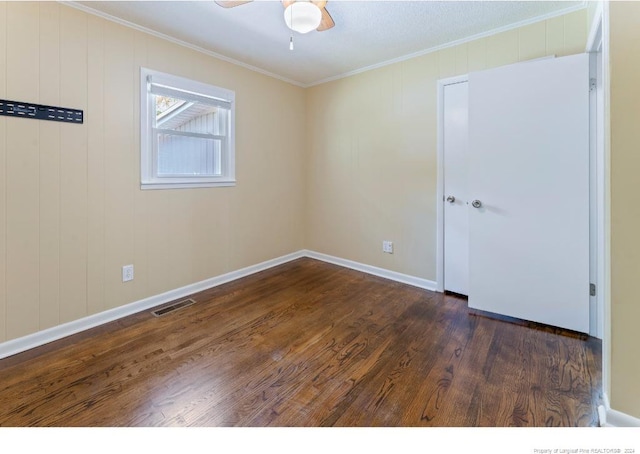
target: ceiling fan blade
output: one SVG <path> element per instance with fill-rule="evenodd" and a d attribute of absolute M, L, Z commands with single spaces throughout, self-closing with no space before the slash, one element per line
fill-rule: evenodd
<path fill-rule="evenodd" d="M 332 28 L 335 26 L 335 22 L 333 20 L 331 16 L 325 7 L 321 8 L 322 15 L 322 19 L 320 25 L 317 29 L 317 31 L 324 31 Z"/>
<path fill-rule="evenodd" d="M 242 5 L 243 4 L 250 2 L 254 0 L 245 0 L 243 1 L 215 1 L 215 3 L 224 8 L 230 8 Z"/>

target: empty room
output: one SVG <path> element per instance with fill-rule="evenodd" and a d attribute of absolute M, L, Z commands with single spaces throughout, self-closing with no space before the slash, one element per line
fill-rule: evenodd
<path fill-rule="evenodd" d="M 175 1 L 0 2 L 0 427 L 439 427 L 591 427 L 595 431 L 640 426 L 640 336 L 637 329 L 640 308 L 635 285 L 640 273 L 640 208 L 637 199 L 640 92 L 640 3 L 592 1 L 412 1 L 330 1 Z"/>

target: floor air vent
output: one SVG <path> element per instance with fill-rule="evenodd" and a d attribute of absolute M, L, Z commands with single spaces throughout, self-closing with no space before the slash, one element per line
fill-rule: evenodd
<path fill-rule="evenodd" d="M 177 310 L 191 305 L 196 302 L 192 299 L 186 299 L 160 308 L 151 312 L 154 316 L 158 317 L 166 315 Z"/>

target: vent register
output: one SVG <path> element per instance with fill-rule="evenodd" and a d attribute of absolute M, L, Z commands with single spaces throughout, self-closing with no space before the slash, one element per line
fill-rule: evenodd
<path fill-rule="evenodd" d="M 196 301 L 192 299 L 186 299 L 162 307 L 158 309 L 151 311 L 154 316 L 159 317 L 166 315 L 180 309 L 187 307 L 195 303 Z"/>

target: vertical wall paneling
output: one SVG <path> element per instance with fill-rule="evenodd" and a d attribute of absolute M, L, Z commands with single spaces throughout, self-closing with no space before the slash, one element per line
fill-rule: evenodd
<path fill-rule="evenodd" d="M 450 47 L 442 50 L 438 51 L 439 59 L 439 78 L 445 78 L 453 76 L 456 74 L 456 47 Z"/>
<path fill-rule="evenodd" d="M 87 166 L 88 175 L 87 188 L 88 192 L 87 209 L 88 236 L 87 251 L 87 306 L 89 314 L 94 314 L 106 309 L 105 296 L 105 191 L 105 161 L 106 157 L 104 125 L 105 116 L 104 103 L 106 94 L 104 88 L 105 81 L 104 48 L 104 21 L 94 16 L 88 16 L 88 64 L 87 111 L 86 124 L 88 137 L 87 148 Z"/>
<path fill-rule="evenodd" d="M 393 107 L 393 112 L 403 116 L 404 108 L 403 98 L 400 94 L 404 92 L 403 68 L 403 64 L 393 65 L 388 69 L 391 76 L 391 91 L 389 92 L 391 96 L 391 104 Z M 357 150 L 357 136 L 354 136 L 352 146 Z M 361 92 L 358 93 L 362 96 Z M 363 129 L 359 129 L 360 132 Z"/>
<path fill-rule="evenodd" d="M 0 117 L 0 342 L 7 340 L 6 325 L 6 258 L 7 254 L 6 233 L 6 225 L 7 221 L 6 212 L 6 127 L 7 120 L 6 117 Z M 0 32 L 0 97 L 6 98 L 6 74 L 7 70 L 6 61 L 6 33 Z M 0 30 L 6 30 L 7 24 L 7 4 L 3 2 L 0 5 Z"/>
<path fill-rule="evenodd" d="M 546 55 L 553 56 L 551 55 L 560 56 L 565 55 L 564 46 L 564 16 L 559 16 L 545 21 L 546 33 Z"/>
<path fill-rule="evenodd" d="M 585 51 L 586 40 L 584 37 L 588 35 L 588 32 L 586 16 L 587 14 L 586 10 L 581 10 L 582 14 L 571 14 L 563 16 L 565 25 L 564 42 L 564 49 L 565 55 L 580 53 Z"/>
<path fill-rule="evenodd" d="M 171 244 L 171 237 L 170 232 L 167 226 L 172 213 L 165 209 L 166 205 L 166 196 L 160 191 L 150 191 L 146 194 L 148 219 L 146 220 L 145 225 L 147 232 L 147 258 L 148 290 L 153 294 L 159 294 L 168 290 L 167 283 L 169 279 L 171 264 L 169 248 L 168 245 Z"/>
<path fill-rule="evenodd" d="M 186 277 L 190 275 L 194 265 L 192 261 L 193 248 L 195 247 L 191 233 L 187 236 L 181 234 L 181 232 L 189 232 L 192 225 L 192 213 L 190 207 L 193 195 L 183 191 L 179 192 L 174 191 L 170 194 L 167 194 L 167 204 L 165 208 L 172 214 L 167 218 L 168 222 L 167 226 L 169 229 L 170 241 L 165 246 L 169 251 L 168 261 L 175 266 L 169 276 L 168 282 L 171 288 L 176 288 L 184 285 Z"/>
<path fill-rule="evenodd" d="M 436 257 L 437 117 L 436 85 L 439 79 L 544 56 L 547 49 L 553 48 L 563 55 L 582 52 L 586 38 L 586 10 L 582 9 L 557 20 L 544 21 L 475 40 L 429 54 L 407 61 L 317 86 L 308 89 L 307 114 L 307 132 L 310 143 L 306 178 L 307 184 L 307 249 L 435 281 Z M 380 96 L 393 69 L 402 66 L 404 83 L 400 92 L 389 89 Z M 354 141 L 361 144 L 357 171 L 341 161 Z M 391 109 L 398 102 L 385 98 L 389 93 L 394 97 L 402 97 L 405 107 L 410 107 L 411 115 Z M 383 254 L 380 247 L 382 240 L 394 240 L 394 254 Z M 358 130 L 349 125 L 351 111 L 364 126 Z M 424 106 L 421 111 L 407 99 L 420 99 Z M 367 103 L 371 99 L 378 101 L 374 107 Z M 573 49 L 578 41 L 583 48 Z M 416 93 L 426 93 L 428 97 L 421 97 Z M 561 47 L 557 48 L 560 35 Z"/>
<path fill-rule="evenodd" d="M 467 72 L 478 71 L 483 70 L 487 68 L 486 63 L 486 39 L 480 39 L 467 43 L 467 47 L 468 67 Z"/>
<path fill-rule="evenodd" d="M 7 302 L 7 337 L 13 338 L 36 332 L 39 328 L 39 245 L 40 241 L 39 222 L 39 121 L 16 118 L 7 118 L 6 123 L 6 163 L 7 269 L 6 280 Z M 6 29 L 7 49 L 7 68 L 6 93 L 8 99 L 39 102 L 39 33 L 23 33 L 24 30 L 39 30 L 39 4 L 34 2 L 8 2 L 7 7 L 7 25 Z"/>
<path fill-rule="evenodd" d="M 212 190 L 199 191 L 197 195 L 200 200 L 199 205 L 207 201 L 211 208 L 200 212 L 200 221 L 198 222 L 197 241 L 201 246 L 203 253 L 200 260 L 199 273 L 217 275 L 238 268 L 231 262 L 232 250 L 230 237 L 231 233 L 229 212 L 231 195 L 237 193 L 237 188 L 226 188 L 222 191 Z M 252 96 L 256 89 L 255 84 L 251 84 L 250 80 L 242 84 L 248 88 L 238 90 L 235 85 L 241 81 L 227 81 L 224 73 L 216 69 L 216 62 L 209 61 L 204 64 L 195 66 L 194 71 L 196 79 L 216 86 L 227 87 L 236 91 L 236 112 L 245 111 L 242 107 L 248 96 Z M 236 165 L 239 185 L 247 181 L 239 172 L 243 169 L 247 169 L 247 164 Z M 236 152 L 236 160 L 244 158 Z M 248 73 L 246 77 L 251 78 L 254 74 Z M 236 142 L 236 150 L 244 150 L 238 146 Z M 220 260 L 223 256 L 226 260 Z"/>
<path fill-rule="evenodd" d="M 468 45 L 465 43 L 455 47 L 456 53 L 456 74 L 464 74 L 468 72 Z"/>
<path fill-rule="evenodd" d="M 519 43 L 518 30 L 517 29 L 490 36 L 486 38 L 486 62 L 488 68 L 503 66 L 504 65 L 516 63 L 518 60 L 518 51 Z"/>
<path fill-rule="evenodd" d="M 40 330 L 59 324 L 60 304 L 60 192 L 60 133 L 62 125 L 56 122 L 38 121 L 39 133 L 39 180 L 40 214 L 39 233 L 40 237 L 39 282 Z M 39 79 L 40 104 L 60 106 L 60 28 L 59 4 L 55 2 L 41 2 L 40 7 L 40 48 L 39 55 L 40 63 Z"/>
<path fill-rule="evenodd" d="M 171 270 L 175 245 L 181 240 L 175 237 L 172 218 L 181 215 L 173 209 L 175 191 L 168 191 L 166 195 L 154 190 L 145 196 L 149 203 L 147 208 L 149 216 L 146 226 L 147 230 L 147 241 L 148 247 L 147 251 L 149 286 L 152 292 L 159 293 L 169 290 L 175 281 L 175 277 Z M 148 67 L 160 71 L 177 74 L 182 58 L 175 54 L 171 45 L 169 53 L 165 53 L 160 43 L 154 40 L 147 40 L 147 51 L 146 55 Z"/>
<path fill-rule="evenodd" d="M 84 125 L 0 117 L 0 341 L 12 340 L 42 329 L 133 302 L 302 249 L 304 207 L 301 203 L 304 181 L 300 176 L 304 159 L 305 90 L 56 2 L 0 2 L 0 94 L 6 98 L 84 109 Z M 239 185 L 233 188 L 140 191 L 139 108 L 139 71 L 141 65 L 235 90 L 239 101 L 236 139 Z M 135 264 L 135 281 L 122 283 L 121 266 Z M 275 105 L 289 116 L 273 115 Z"/>
<path fill-rule="evenodd" d="M 139 102 L 134 102 L 134 121 L 131 126 L 133 135 L 133 150 L 130 157 L 133 174 L 132 189 L 134 193 L 134 256 L 133 263 L 135 267 L 134 292 L 134 300 L 143 299 L 147 294 L 149 273 L 148 272 L 148 247 L 147 240 L 149 224 L 149 215 L 147 211 L 148 204 L 147 197 L 150 192 L 140 190 L 139 186 L 140 178 L 140 162 L 139 155 L 140 133 L 139 117 L 140 107 Z M 146 35 L 137 31 L 134 36 L 134 55 L 133 76 L 131 81 L 134 99 L 139 99 L 141 91 L 139 73 L 141 67 L 147 67 L 146 53 L 147 43 Z"/>
<path fill-rule="evenodd" d="M 192 209 L 193 191 L 168 191 L 164 196 L 160 209 L 166 212 L 161 215 L 164 220 L 163 230 L 167 230 L 168 237 L 158 247 L 164 250 L 164 254 L 161 254 L 162 259 L 167 261 L 163 265 L 172 269 L 165 277 L 166 280 L 162 283 L 164 291 L 186 285 L 194 267 L 193 258 L 194 239 L 190 229 L 193 215 Z M 195 60 L 189 51 L 173 45 L 167 46 L 154 40 L 149 42 L 148 48 L 148 61 L 151 68 L 164 68 L 159 70 L 179 75 L 192 74 Z M 183 232 L 191 232 L 185 236 Z"/>
<path fill-rule="evenodd" d="M 149 223 L 150 237 L 153 241 L 153 245 L 149 244 L 148 253 L 149 269 L 151 286 L 161 292 L 185 285 L 192 274 L 193 264 L 193 250 L 197 242 L 190 229 L 192 225 L 192 202 L 193 196 L 192 191 L 169 191 L 160 198 L 158 194 L 149 194 L 148 197 L 154 199 L 153 208 L 150 212 L 153 224 Z M 157 40 L 147 40 L 147 61 L 150 68 L 182 76 L 194 74 L 194 60 L 191 56 L 191 52 L 172 45 L 167 46 Z M 160 221 L 161 228 L 155 223 Z M 184 236 L 184 232 L 189 232 L 188 236 Z M 158 264 L 153 264 L 154 260 L 158 260 Z M 200 189 L 201 192 L 209 189 Z"/>
<path fill-rule="evenodd" d="M 132 264 L 134 256 L 133 226 L 133 193 L 139 181 L 132 166 L 134 153 L 138 156 L 138 148 L 133 142 L 133 129 L 135 122 L 133 111 L 133 104 L 138 101 L 134 99 L 133 84 L 134 71 L 133 58 L 133 30 L 106 21 L 104 31 L 104 65 L 108 70 L 108 77 L 104 78 L 104 108 L 105 198 L 105 240 L 107 247 L 105 251 L 105 301 L 107 308 L 117 307 L 133 300 L 133 281 L 123 283 L 121 277 L 121 266 Z"/>
<path fill-rule="evenodd" d="M 60 190 L 60 296 L 64 303 L 60 307 L 60 322 L 67 322 L 87 315 L 87 170 L 87 122 L 81 125 L 65 123 L 61 125 Z M 62 8 L 60 12 L 60 90 L 61 104 L 68 107 L 87 110 L 87 15 L 71 8 Z M 92 113 L 86 112 L 87 121 Z"/>
<path fill-rule="evenodd" d="M 546 31 L 546 23 L 542 21 L 518 29 L 519 36 L 518 40 L 519 48 L 519 61 L 524 61 L 544 57 L 546 54 L 546 39 L 545 35 Z"/>

